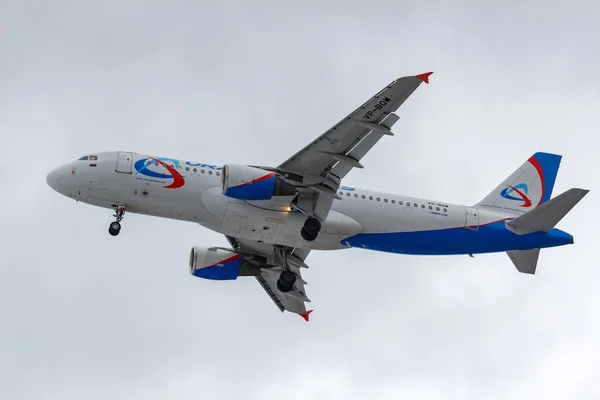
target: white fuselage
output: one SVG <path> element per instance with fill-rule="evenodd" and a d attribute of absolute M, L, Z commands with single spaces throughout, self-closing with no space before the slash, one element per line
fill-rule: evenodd
<path fill-rule="evenodd" d="M 292 211 L 286 207 L 274 207 L 267 202 L 248 202 L 223 196 L 221 188 L 221 170 L 218 166 L 161 158 L 174 166 L 183 178 L 176 183 L 167 170 L 160 172 L 161 165 L 157 162 L 152 173 L 140 173 L 135 167 L 136 163 L 148 158 L 131 152 L 131 166 L 118 173 L 118 152 L 96 153 L 97 160 L 79 160 L 56 169 L 48 175 L 48 184 L 59 192 L 76 200 L 97 206 L 111 208 L 118 204 L 126 205 L 127 212 L 194 222 L 227 236 L 285 246 L 319 250 L 330 250 L 354 247 L 409 254 L 463 254 L 493 251 L 506 251 L 505 247 L 514 245 L 508 243 L 500 246 L 504 236 L 497 238 L 498 246 L 480 246 L 485 235 L 480 228 L 507 219 L 506 215 L 495 211 L 478 209 L 435 201 L 343 186 L 338 193 L 343 199 L 335 200 L 316 240 L 308 242 L 298 234 L 306 218 L 302 213 Z M 466 246 L 465 241 L 474 241 L 477 246 Z M 452 232 L 441 237 L 442 232 Z"/>

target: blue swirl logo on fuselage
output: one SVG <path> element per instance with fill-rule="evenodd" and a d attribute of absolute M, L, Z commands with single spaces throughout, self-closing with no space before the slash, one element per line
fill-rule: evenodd
<path fill-rule="evenodd" d="M 179 161 L 171 158 L 158 158 L 148 157 L 139 160 L 133 165 L 138 174 L 144 175 L 148 177 L 160 179 L 173 179 L 173 182 L 169 185 L 163 187 L 167 188 L 181 188 L 185 183 L 183 176 L 176 170 L 179 166 Z M 166 169 L 169 173 L 161 173 L 150 168 L 153 166 L 158 166 L 159 164 Z M 174 167 L 166 163 L 165 161 L 171 162 Z"/>
<path fill-rule="evenodd" d="M 167 180 L 168 179 L 173 179 L 173 182 L 169 185 L 163 187 L 167 188 L 181 188 L 185 183 L 184 175 L 183 177 L 177 169 L 181 169 L 180 161 L 172 158 L 160 157 L 156 158 L 148 156 L 137 161 L 134 165 L 134 169 L 140 174 L 150 178 Z M 218 171 L 223 169 L 223 167 L 202 163 L 195 163 L 188 161 L 184 162 L 187 166 L 205 168 Z M 159 166 L 160 165 L 166 169 L 168 173 L 159 172 L 154 169 Z"/>

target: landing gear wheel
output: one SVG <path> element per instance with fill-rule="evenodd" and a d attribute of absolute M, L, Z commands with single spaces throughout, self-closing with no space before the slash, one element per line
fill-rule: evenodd
<path fill-rule="evenodd" d="M 304 240 L 309 241 L 314 241 L 317 237 L 318 234 L 309 234 L 304 227 L 301 230 L 301 235 Z"/>
<path fill-rule="evenodd" d="M 114 217 L 117 219 L 113 222 L 110 225 L 108 230 L 110 235 L 115 236 L 116 236 L 120 233 L 121 227 L 120 221 L 124 218 L 125 210 L 125 205 L 124 204 L 120 204 L 113 207 L 115 211 Z"/>
<path fill-rule="evenodd" d="M 308 232 L 314 233 L 318 233 L 319 232 L 321 228 L 321 224 L 319 220 L 313 217 L 309 217 L 305 222 L 304 227 Z"/>
<path fill-rule="evenodd" d="M 309 241 L 313 241 L 316 239 L 321 228 L 321 222 L 317 219 L 313 217 L 309 217 L 305 222 L 303 227 L 301 230 L 301 235 L 304 240 Z"/>
<path fill-rule="evenodd" d="M 110 235 L 115 236 L 119 234 L 121 227 L 120 223 L 116 221 L 114 222 L 112 222 L 109 227 L 109 234 L 112 234 Z"/>
<path fill-rule="evenodd" d="M 281 292 L 285 293 L 291 291 L 294 285 L 296 280 L 296 276 L 293 272 L 289 271 L 284 271 L 282 272 L 281 272 L 280 276 L 277 282 L 277 287 Z"/>

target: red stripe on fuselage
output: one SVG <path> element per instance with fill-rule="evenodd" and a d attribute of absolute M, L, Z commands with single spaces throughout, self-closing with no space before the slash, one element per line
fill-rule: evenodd
<path fill-rule="evenodd" d="M 451 229 L 468 228 L 476 226 L 480 227 L 489 225 L 504 221 L 515 219 L 517 217 L 506 217 L 508 218 L 504 218 L 497 220 L 493 221 L 475 225 L 461 226 L 450 228 Z"/>

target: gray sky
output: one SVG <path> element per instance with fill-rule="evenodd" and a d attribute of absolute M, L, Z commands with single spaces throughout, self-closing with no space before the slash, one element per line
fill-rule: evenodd
<path fill-rule="evenodd" d="M 274 2 L 205 4 L 186 2 L 111 1 L 3 2 L 0 17 L 0 178 L 4 185 L 0 215 L 4 225 L 0 243 L 0 399 L 263 399 L 269 396 L 293 399 L 466 399 L 591 399 L 600 397 L 600 308 L 597 215 L 600 84 L 600 2 L 572 0 L 563 6 L 537 1 L 481 4 L 477 2 L 309 2 L 296 8 Z M 593 190 L 558 226 L 574 234 L 576 245 L 542 251 L 536 276 L 519 275 L 505 254 L 464 257 L 415 257 L 354 250 L 311 253 L 305 278 L 314 311 L 308 324 L 294 314 L 281 314 L 253 279 L 216 283 L 195 278 L 188 273 L 187 258 L 192 245 L 227 245 L 223 237 L 193 224 L 128 214 L 119 238 L 107 235 L 111 212 L 74 202 L 50 190 L 44 177 L 51 168 L 93 151 L 128 150 L 211 163 L 279 164 L 397 77 L 434 70 L 430 85 L 422 85 L 401 109 L 395 137 L 385 139 L 364 160 L 365 169 L 352 172 L 343 184 L 466 204 L 475 204 L 535 151 L 557 152 L 564 156 L 554 194 L 579 186 Z"/>

